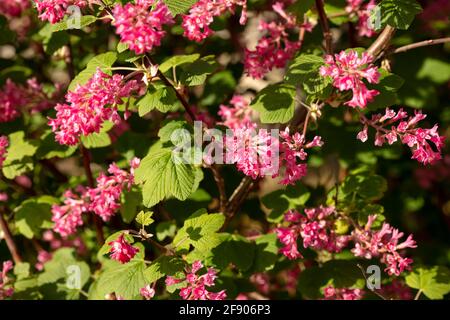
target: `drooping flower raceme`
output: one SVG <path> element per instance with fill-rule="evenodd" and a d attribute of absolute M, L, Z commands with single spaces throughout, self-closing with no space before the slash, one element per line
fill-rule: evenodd
<path fill-rule="evenodd" d="M 155 291 L 150 284 L 149 284 L 144 287 L 140 289 L 140 293 L 143 298 L 147 300 L 151 300 L 154 296 L 155 295 Z"/>
<path fill-rule="evenodd" d="M 201 0 L 194 4 L 187 15 L 183 15 L 183 19 L 182 26 L 184 30 L 184 36 L 193 41 L 200 42 L 209 36 L 213 33 L 209 26 L 214 20 L 214 17 L 219 16 L 228 11 L 234 13 L 235 8 L 238 6 L 242 6 L 242 14 L 240 20 L 240 24 L 245 24 L 247 20 L 246 10 L 247 0 Z"/>
<path fill-rule="evenodd" d="M 400 240 L 403 236 L 405 234 L 385 223 L 384 222 L 380 230 L 373 230 L 372 227 L 373 223 L 376 219 L 376 214 L 369 217 L 364 228 L 358 228 L 352 231 L 352 239 L 356 246 L 351 251 L 355 256 L 370 259 L 374 257 L 380 257 L 381 262 L 387 265 L 385 271 L 390 275 L 400 275 L 405 269 L 409 271 L 412 259 L 401 256 L 399 251 L 406 248 L 416 248 L 416 244 L 411 235 L 409 235 L 405 241 L 400 243 Z"/>
<path fill-rule="evenodd" d="M 125 239 L 124 234 L 121 234 L 117 239 L 108 243 L 109 246 L 111 246 L 110 251 L 109 251 L 111 259 L 117 260 L 118 261 L 123 264 L 129 262 L 139 251 L 139 249 L 134 247 Z"/>
<path fill-rule="evenodd" d="M 161 40 L 166 34 L 162 27 L 167 24 L 173 24 L 174 20 L 167 6 L 163 1 L 145 0 L 136 0 L 135 3 L 128 3 L 123 6 L 119 4 L 113 8 L 114 21 L 112 23 L 116 28 L 116 33 L 119 34 L 123 43 L 128 44 L 130 50 L 134 51 L 138 54 L 142 54 L 150 51 L 155 47 L 160 46 Z"/>
<path fill-rule="evenodd" d="M 0 300 L 4 300 L 4 299 L 12 296 L 14 292 L 14 287 L 10 284 L 12 279 L 7 276 L 7 273 L 11 271 L 13 269 L 13 265 L 12 261 L 8 260 L 9 261 L 4 261 L 2 264 L 2 268 L 0 274 Z"/>
<path fill-rule="evenodd" d="M 3 15 L 11 17 L 17 17 L 21 15 L 23 11 L 29 8 L 30 6 L 30 1 L 28 0 L 5 0 L 0 2 L 0 15 Z"/>
<path fill-rule="evenodd" d="M 285 11 L 283 3 L 278 2 L 273 5 L 273 9 L 283 20 L 279 22 L 276 21 L 268 22 L 261 20 L 259 30 L 267 34 L 259 40 L 254 50 L 245 49 L 244 68 L 246 73 L 253 78 L 262 78 L 266 73 L 275 68 L 283 68 L 286 64 L 294 55 L 301 45 L 301 41 L 293 41 L 289 40 L 289 34 L 287 30 L 297 28 L 297 22 L 295 17 Z M 308 28 L 309 32 L 312 29 Z"/>
<path fill-rule="evenodd" d="M 101 172 L 97 180 L 97 186 L 93 188 L 87 188 L 79 186 L 76 193 L 70 190 L 66 191 L 64 195 L 64 205 L 53 205 L 52 210 L 53 215 L 52 219 L 55 223 L 53 230 L 58 233 L 64 238 L 74 233 L 79 226 L 83 225 L 82 214 L 88 212 L 92 212 L 101 217 L 104 221 L 108 221 L 116 212 L 120 207 L 120 199 L 122 191 L 127 188 L 128 190 L 134 183 L 134 171 L 139 165 L 140 160 L 137 158 L 133 158 L 130 163 L 131 168 L 129 172 L 118 168 L 116 164 L 111 164 L 108 170 L 109 176 Z"/>
<path fill-rule="evenodd" d="M 131 162 L 131 167 L 130 172 L 120 169 L 115 163 L 111 164 L 108 170 L 109 176 L 101 173 L 97 179 L 97 186 L 94 188 L 89 188 L 85 194 L 89 201 L 88 211 L 92 211 L 99 216 L 105 221 L 108 221 L 120 207 L 120 198 L 121 194 L 124 189 L 130 189 L 134 181 L 134 170 L 138 167 L 140 162 L 138 158 L 134 158 Z"/>
<path fill-rule="evenodd" d="M 305 216 L 294 210 L 289 211 L 285 216 L 285 221 L 289 222 L 289 227 L 278 227 L 276 231 L 279 241 L 285 246 L 279 251 L 289 259 L 295 259 L 303 257 L 297 248 L 297 240 L 299 236 L 302 238 L 304 248 L 310 248 L 316 250 L 325 250 L 331 252 L 340 252 L 348 243 L 351 237 L 344 235 L 339 235 L 334 231 L 335 221 L 331 216 L 336 210 L 332 207 L 321 207 L 304 210 Z"/>
<path fill-rule="evenodd" d="M 46 20 L 53 24 L 54 24 L 62 20 L 66 14 L 70 6 L 76 6 L 80 8 L 84 7 L 89 3 L 85 0 L 33 0 L 39 13 L 39 18 L 44 21 Z"/>
<path fill-rule="evenodd" d="M 208 291 L 206 287 L 213 287 L 217 278 L 217 271 L 211 268 L 207 268 L 207 273 L 200 275 L 197 273 L 203 268 L 203 264 L 199 261 L 195 261 L 192 265 L 185 273 L 185 277 L 180 279 L 169 276 L 167 276 L 166 281 L 166 286 L 174 285 L 181 282 L 186 281 L 187 285 L 180 290 L 180 296 L 185 300 L 223 300 L 227 297 L 225 290 L 216 293 Z"/>
<path fill-rule="evenodd" d="M 333 286 L 328 286 L 323 290 L 324 296 L 324 300 L 360 300 L 362 299 L 364 295 L 364 291 L 362 289 L 354 288 L 356 289 L 346 288 L 336 288 Z"/>
<path fill-rule="evenodd" d="M 0 136 L 0 170 L 2 167 L 3 163 L 6 158 L 6 154 L 8 145 L 9 145 L 8 138 L 5 136 Z"/>
<path fill-rule="evenodd" d="M 375 0 L 369 0 L 366 4 L 364 0 L 347 0 L 347 5 L 345 9 L 350 15 L 350 17 L 356 16 L 358 20 L 356 28 L 359 36 L 363 37 L 372 37 L 377 34 L 370 24 L 370 18 L 372 10 L 374 10 L 376 6 Z"/>
<path fill-rule="evenodd" d="M 384 114 L 373 114 L 370 120 L 365 116 L 361 114 L 360 119 L 364 126 L 363 130 L 358 133 L 357 138 L 363 142 L 367 141 L 368 137 L 368 130 L 369 126 L 376 130 L 375 139 L 375 146 L 381 146 L 386 143 L 392 144 L 399 140 L 404 144 L 411 148 L 413 154 L 412 158 L 424 164 L 431 164 L 441 159 L 441 153 L 444 143 L 445 137 L 439 135 L 438 127 L 436 124 L 430 129 L 417 128 L 418 123 L 427 117 L 420 111 L 415 111 L 414 116 L 409 116 L 402 108 L 397 112 L 387 108 Z"/>
<path fill-rule="evenodd" d="M 352 49 L 347 52 L 342 50 L 339 54 L 331 55 L 327 55 L 325 58 L 326 65 L 320 68 L 320 73 L 323 77 L 328 76 L 332 78 L 334 87 L 335 87 L 340 91 L 352 90 L 353 96 L 351 100 L 346 102 L 345 104 L 352 107 L 356 107 L 365 108 L 368 103 L 372 101 L 379 93 L 377 90 L 369 90 L 363 80 L 366 79 L 370 84 L 379 83 L 380 75 L 377 68 L 371 64 L 373 59 L 370 55 L 365 52 L 359 57 L 358 53 Z"/>
<path fill-rule="evenodd" d="M 137 83 L 134 79 L 123 84 L 123 76 L 117 74 L 110 76 L 98 69 L 92 78 L 85 85 L 78 85 L 74 91 L 69 91 L 66 96 L 67 104 L 59 104 L 55 107 L 57 114 L 55 119 L 49 119 L 49 124 L 56 136 L 56 140 L 61 144 L 70 145 L 76 145 L 79 141 L 81 135 L 87 136 L 92 133 L 98 133 L 102 127 L 103 123 L 108 120 L 117 123 L 121 120 L 117 110 L 117 105 L 123 103 L 122 98 L 130 96 L 131 92 L 137 89 Z"/>
<path fill-rule="evenodd" d="M 71 190 L 67 190 L 64 194 L 64 205 L 52 205 L 52 220 L 55 224 L 53 230 L 64 238 L 76 232 L 76 230 L 79 226 L 83 225 L 82 214 L 88 211 L 88 203 L 86 197 L 84 196 L 85 190 L 84 188 L 80 186 L 77 191 L 83 196 L 78 195 Z"/>

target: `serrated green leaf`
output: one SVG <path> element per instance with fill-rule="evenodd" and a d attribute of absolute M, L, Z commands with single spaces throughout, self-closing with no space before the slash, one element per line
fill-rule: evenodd
<path fill-rule="evenodd" d="M 296 92 L 295 87 L 284 84 L 277 84 L 275 85 L 270 85 L 259 92 L 258 94 L 251 104 L 253 109 L 259 112 L 261 121 L 263 123 L 286 123 L 291 120 L 294 114 Z"/>
<path fill-rule="evenodd" d="M 408 29 L 414 19 L 415 16 L 423 10 L 416 0 L 384 0 L 377 5 L 380 10 L 381 18 L 381 26 L 389 25 L 396 28 L 404 30 Z"/>
<path fill-rule="evenodd" d="M 173 16 L 180 14 L 186 13 L 198 0 L 162 0 L 165 2 Z"/>
<path fill-rule="evenodd" d="M 218 67 L 218 63 L 215 60 L 215 56 L 206 56 L 199 59 L 183 68 L 183 72 L 181 73 L 180 80 L 181 83 L 187 86 L 193 86 L 202 85 L 206 80 L 208 75 L 212 74 Z"/>
<path fill-rule="evenodd" d="M 136 222 L 141 225 L 143 226 L 147 226 L 153 223 L 155 221 L 151 218 L 154 212 L 148 212 L 140 211 L 136 217 Z"/>
<path fill-rule="evenodd" d="M 27 141 L 25 138 L 25 134 L 22 130 L 8 135 L 9 146 L 7 149 L 6 159 L 4 160 L 2 170 L 5 177 L 9 179 L 13 179 L 18 176 L 23 174 L 33 169 L 34 167 L 33 161 L 31 157 L 34 155 L 37 149 L 37 143 L 33 141 Z"/>
<path fill-rule="evenodd" d="M 111 138 L 108 133 L 113 127 L 115 125 L 111 122 L 108 121 L 103 123 L 101 130 L 97 133 L 92 133 L 87 136 L 81 136 L 80 140 L 82 141 L 83 146 L 89 149 L 100 148 L 108 146 L 111 144 Z"/>
<path fill-rule="evenodd" d="M 97 21 L 97 17 L 90 15 L 84 15 L 80 17 L 79 23 L 73 18 L 68 17 L 65 20 L 55 24 L 51 25 L 51 28 L 52 32 L 56 32 L 66 30 L 77 29 L 81 29 Z"/>
<path fill-rule="evenodd" d="M 450 272 L 448 268 L 441 266 L 437 266 L 429 268 L 422 267 L 418 268 L 405 277 L 406 283 L 409 287 L 420 290 L 422 292 L 430 299 L 437 300 L 443 299 L 445 295 L 450 292 Z"/>
<path fill-rule="evenodd" d="M 254 259 L 255 253 L 255 247 L 254 243 L 250 242 L 246 238 L 239 235 L 234 235 L 224 234 L 220 236 L 223 238 L 223 239 L 219 245 L 212 250 L 212 263 L 220 269 L 225 269 L 229 264 L 233 264 L 236 267 L 243 272 L 247 271 L 252 265 Z"/>
<path fill-rule="evenodd" d="M 175 276 L 178 274 L 183 272 L 185 266 L 184 262 L 180 258 L 172 256 L 162 256 L 157 259 L 151 263 L 151 264 L 144 272 L 145 277 L 148 283 L 152 283 L 156 281 L 165 276 Z"/>
<path fill-rule="evenodd" d="M 172 68 L 188 63 L 192 63 L 199 59 L 200 58 L 200 54 L 192 54 L 190 55 L 177 55 L 173 56 L 166 60 L 159 66 L 159 70 L 163 73 L 167 72 L 168 71 Z"/>
<path fill-rule="evenodd" d="M 56 203 L 58 203 L 58 199 L 48 196 L 44 196 L 38 198 L 25 200 L 20 206 L 15 209 L 15 218 L 16 226 L 21 234 L 30 239 L 40 234 L 41 229 L 46 229 L 52 227 L 53 224 L 51 220 L 52 215 L 51 210 L 51 206 Z"/>
<path fill-rule="evenodd" d="M 173 88 L 165 86 L 157 85 L 155 86 L 150 86 L 146 95 L 137 102 L 139 113 L 141 117 L 145 115 L 154 109 L 156 109 L 163 113 L 165 113 L 178 110 L 181 106 L 180 101 L 179 101 Z"/>

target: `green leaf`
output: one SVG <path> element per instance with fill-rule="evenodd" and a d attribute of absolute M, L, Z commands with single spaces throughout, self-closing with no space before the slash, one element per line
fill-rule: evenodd
<path fill-rule="evenodd" d="M 190 64 L 183 68 L 184 70 L 180 78 L 181 83 L 187 86 L 193 86 L 202 85 L 206 80 L 208 75 L 212 74 L 218 67 L 218 64 L 215 59 L 215 56 L 211 55 L 211 56 L 202 57 L 202 58 Z"/>
<path fill-rule="evenodd" d="M 34 155 L 37 149 L 36 143 L 25 140 L 25 134 L 22 130 L 8 135 L 9 145 L 7 151 L 6 158 L 3 164 L 2 170 L 5 177 L 9 179 L 13 179 L 18 176 L 30 171 L 34 168 L 34 165 L 31 157 Z"/>
<path fill-rule="evenodd" d="M 173 16 L 180 14 L 186 13 L 198 0 L 163 0 L 164 2 L 168 7 Z"/>
<path fill-rule="evenodd" d="M 220 269 L 224 269 L 229 266 L 230 263 L 237 267 L 240 270 L 244 272 L 248 270 L 252 266 L 255 254 L 255 245 L 244 237 L 238 235 L 222 234 L 221 236 L 223 239 L 219 245 L 212 250 L 212 263 Z"/>
<path fill-rule="evenodd" d="M 381 26 L 389 25 L 395 28 L 406 30 L 408 29 L 414 19 L 415 16 L 423 10 L 416 0 L 384 0 L 377 5 L 380 9 L 381 19 Z"/>
<path fill-rule="evenodd" d="M 263 123 L 286 123 L 291 120 L 294 114 L 296 92 L 295 87 L 284 84 L 277 84 L 275 85 L 270 85 L 263 89 L 259 93 L 251 104 L 254 109 L 259 112 L 261 121 Z"/>
<path fill-rule="evenodd" d="M 144 272 L 146 268 L 145 261 L 136 258 L 125 264 L 121 264 L 117 262 L 110 262 L 108 267 L 104 270 L 96 282 L 95 289 L 95 293 L 91 294 L 96 298 L 104 298 L 106 294 L 114 293 L 118 296 L 123 297 L 125 300 L 140 299 L 140 289 L 149 283 L 144 275 Z"/>
<path fill-rule="evenodd" d="M 145 277 L 148 283 L 152 283 L 156 281 L 165 276 L 176 276 L 183 272 L 185 265 L 182 259 L 174 256 L 160 256 L 160 257 L 151 263 L 151 264 L 144 272 Z"/>
<path fill-rule="evenodd" d="M 221 228 L 225 221 L 225 218 L 223 214 L 209 214 L 205 213 L 205 210 L 200 210 L 195 213 L 185 220 L 183 227 L 179 230 L 173 241 L 173 244 L 177 250 L 183 249 L 188 250 L 190 245 L 202 252 L 208 251 L 220 244 L 223 239 L 220 239 L 216 232 Z"/>
<path fill-rule="evenodd" d="M 108 133 L 113 127 L 115 125 L 111 122 L 108 121 L 103 123 L 102 127 L 98 133 L 92 133 L 87 136 L 81 136 L 81 141 L 83 144 L 83 146 L 89 149 L 98 148 L 100 148 L 108 146 L 111 144 L 111 138 Z"/>
<path fill-rule="evenodd" d="M 200 58 L 200 54 L 192 54 L 190 55 L 179 55 L 173 56 L 166 60 L 159 66 L 159 70 L 163 73 L 167 72 L 168 71 L 172 68 L 174 68 L 181 65 L 194 62 Z"/>
<path fill-rule="evenodd" d="M 117 61 L 117 52 L 106 52 L 108 53 L 101 54 L 94 57 L 89 61 L 85 69 L 78 74 L 72 81 L 69 86 L 68 90 L 73 91 L 79 83 L 79 85 L 85 84 L 94 74 L 99 67 L 104 73 L 111 74 L 111 70 L 107 70 Z"/>
<path fill-rule="evenodd" d="M 139 167 L 135 172 L 136 181 L 139 183 L 144 183 L 143 190 L 143 204 L 147 207 L 151 207 L 165 198 L 173 196 L 181 201 L 187 199 L 192 192 L 198 187 L 196 177 L 201 169 L 189 164 L 182 163 L 173 156 L 172 150 L 164 148 L 149 153 L 142 161 Z"/>
<path fill-rule="evenodd" d="M 145 115 L 154 109 L 156 109 L 163 113 L 165 113 L 178 110 L 181 106 L 181 104 L 177 97 L 175 90 L 171 87 L 166 86 L 161 84 L 155 83 L 151 86 L 149 86 L 148 91 L 144 97 L 139 100 L 137 104 L 139 112 L 139 116 L 143 116 Z"/>
<path fill-rule="evenodd" d="M 176 222 L 174 221 L 166 221 L 159 223 L 156 227 L 156 236 L 159 241 L 162 241 L 166 239 L 166 238 L 170 238 L 174 237 L 175 234 L 177 229 Z"/>
<path fill-rule="evenodd" d="M 136 222 L 141 225 L 143 226 L 147 226 L 153 223 L 155 221 L 151 218 L 154 212 L 146 212 L 143 211 L 139 212 L 136 218 Z"/>
<path fill-rule="evenodd" d="M 43 196 L 38 198 L 25 200 L 20 206 L 15 209 L 15 222 L 19 232 L 29 239 L 39 235 L 41 230 L 51 228 L 53 224 L 51 220 L 52 215 L 51 210 L 51 206 L 56 203 L 58 203 L 58 200 L 49 196 Z"/>
<path fill-rule="evenodd" d="M 450 273 L 449 269 L 443 266 L 433 266 L 435 267 L 428 268 L 422 267 L 418 268 L 405 277 L 406 283 L 409 287 L 420 290 L 422 292 L 430 299 L 435 300 L 442 300 L 446 294 L 450 293 Z"/>
<path fill-rule="evenodd" d="M 190 128 L 187 122 L 183 120 L 171 120 L 163 126 L 159 131 L 158 133 L 158 137 L 160 137 L 161 142 L 166 142 L 171 141 L 172 136 L 173 132 L 180 129 L 184 129 L 189 130 Z"/>
<path fill-rule="evenodd" d="M 296 209 L 301 206 L 304 206 L 308 200 L 310 196 L 310 194 L 306 188 L 304 187 L 302 183 L 298 182 L 295 186 L 288 186 L 284 189 L 277 190 L 266 195 L 261 198 L 261 200 L 264 206 L 271 210 L 271 211 L 267 219 L 271 222 L 280 222 L 283 218 L 283 214 L 292 209 Z"/>
<path fill-rule="evenodd" d="M 54 252 L 52 259 L 44 264 L 44 272 L 38 275 L 38 284 L 41 286 L 48 284 L 57 284 L 57 290 L 65 293 L 67 298 L 74 299 L 78 299 L 81 290 L 90 278 L 90 269 L 86 262 L 78 261 L 74 258 L 74 248 L 62 248 Z"/>
<path fill-rule="evenodd" d="M 383 69 L 379 69 L 381 74 L 380 81 L 378 84 L 370 86 L 370 89 L 374 89 L 380 92 L 371 103 L 366 106 L 370 110 L 374 110 L 389 107 L 397 103 L 398 99 L 397 92 L 402 86 L 404 82 L 402 78 L 397 75 L 390 73 Z"/>
<path fill-rule="evenodd" d="M 263 272 L 271 270 L 274 266 L 278 258 L 278 254 L 279 250 L 277 243 L 277 237 L 275 233 L 263 235 L 254 240 L 256 245 L 254 262 L 251 268 L 251 273 Z"/>
<path fill-rule="evenodd" d="M 41 137 L 39 146 L 36 152 L 36 157 L 39 159 L 43 159 L 62 158 L 66 158 L 71 156 L 77 149 L 76 147 L 70 147 L 62 145 L 55 141 L 55 135 L 51 130 L 47 130 Z"/>
<path fill-rule="evenodd" d="M 97 21 L 97 17 L 90 15 L 84 15 L 80 17 L 80 22 L 79 24 L 75 23 L 75 19 L 71 18 L 66 18 L 65 20 L 58 23 L 52 25 L 51 30 L 52 28 L 52 32 L 75 29 L 82 29 L 87 26 Z"/>
<path fill-rule="evenodd" d="M 137 213 L 137 208 L 141 205 L 142 201 L 142 193 L 139 191 L 133 190 L 129 191 L 125 190 L 122 194 L 122 198 L 120 211 L 122 216 L 123 221 L 126 223 L 130 223 L 134 220 Z"/>
<path fill-rule="evenodd" d="M 30 264 L 28 263 L 19 263 L 14 265 L 14 273 L 16 276 L 18 281 L 19 280 L 24 279 L 30 276 Z"/>

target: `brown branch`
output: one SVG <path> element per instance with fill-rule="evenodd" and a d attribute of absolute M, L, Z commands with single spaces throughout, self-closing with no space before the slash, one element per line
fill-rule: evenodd
<path fill-rule="evenodd" d="M 90 154 L 88 150 L 80 142 L 80 149 L 82 157 L 83 163 L 84 168 L 88 183 L 88 184 L 90 188 L 94 188 L 95 184 L 92 172 L 90 165 Z M 102 221 L 99 216 L 93 214 L 93 218 L 96 229 L 97 240 L 99 244 L 103 244 L 105 242 L 104 233 L 103 235 Z"/>
<path fill-rule="evenodd" d="M 432 39 L 419 42 L 403 46 L 396 49 L 391 52 L 392 54 L 401 53 L 414 49 L 422 47 L 440 44 L 450 42 L 450 37 L 445 37 L 447 38 Z"/>
<path fill-rule="evenodd" d="M 395 33 L 395 28 L 388 26 L 387 25 L 377 38 L 368 49 L 367 52 L 369 54 L 375 58 L 378 58 L 379 55 L 389 47 L 390 42 L 393 37 Z"/>
<path fill-rule="evenodd" d="M 9 228 L 8 224 L 3 215 L 4 214 L 3 209 L 1 209 L 0 214 L 0 229 L 3 231 L 5 240 L 8 248 L 15 263 L 20 263 L 23 261 L 21 256 L 14 241 L 13 237 Z"/>
<path fill-rule="evenodd" d="M 389 300 L 385 297 L 380 293 L 376 290 L 374 289 L 369 288 L 370 292 L 371 291 L 379 297 L 384 300 Z M 357 267 L 361 270 L 362 274 L 366 281 L 366 285 L 368 280 L 368 279 L 365 272 L 364 268 L 361 266 L 363 265 L 357 264 Z"/>
<path fill-rule="evenodd" d="M 219 193 L 219 204 L 220 212 L 225 213 L 227 203 L 227 199 L 225 187 L 225 183 L 220 171 L 219 167 L 217 165 L 213 164 L 210 168 L 213 174 Z"/>
<path fill-rule="evenodd" d="M 326 13 L 324 9 L 324 1 L 322 0 L 315 0 L 316 6 L 317 11 L 319 16 L 319 20 L 323 33 L 323 34 L 325 41 L 325 47 L 327 54 L 331 54 L 333 53 L 332 44 L 332 35 L 329 26 L 328 19 Z"/>

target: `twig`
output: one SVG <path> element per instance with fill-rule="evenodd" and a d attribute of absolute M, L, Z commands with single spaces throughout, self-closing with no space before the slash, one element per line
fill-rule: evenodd
<path fill-rule="evenodd" d="M 414 298 L 414 300 L 419 300 L 420 296 L 422 292 L 421 288 L 417 293 Z"/>
<path fill-rule="evenodd" d="M 90 155 L 88 149 L 86 149 L 80 142 L 80 149 L 82 156 L 83 164 L 89 187 L 94 189 L 95 183 L 94 185 L 94 180 L 92 172 L 90 165 Z M 104 244 L 105 240 L 103 232 L 102 223 L 101 219 L 96 215 L 94 214 L 93 216 L 94 222 L 96 229 L 97 240 L 100 244 Z"/>
<path fill-rule="evenodd" d="M 14 241 L 13 237 L 9 228 L 8 224 L 3 215 L 4 214 L 3 209 L 1 209 L 0 214 L 0 227 L 4 234 L 4 237 L 8 248 L 15 263 L 20 263 L 23 261 L 21 256 Z"/>
<path fill-rule="evenodd" d="M 390 26 L 386 26 L 375 41 L 372 44 L 366 52 L 375 58 L 376 58 L 385 50 L 388 48 L 389 44 L 395 33 L 395 28 L 394 28 Z"/>
<path fill-rule="evenodd" d="M 326 13 L 324 9 L 324 1 L 322 0 L 316 0 L 315 2 L 316 4 L 316 8 L 319 16 L 319 20 L 323 33 L 325 41 L 325 47 L 327 54 L 331 54 L 333 53 L 332 44 L 332 35 L 329 27 L 328 20 Z"/>
<path fill-rule="evenodd" d="M 376 290 L 373 288 L 368 287 L 370 291 L 371 291 L 379 297 L 384 300 L 389 300 L 381 294 Z M 357 264 L 357 266 L 361 271 L 366 281 L 366 285 L 368 280 L 368 279 L 365 272 L 364 268 L 359 264 Z"/>
<path fill-rule="evenodd" d="M 219 167 L 214 164 L 210 166 L 210 168 L 213 174 L 219 193 L 219 204 L 220 212 L 225 213 L 227 203 L 227 199 L 225 187 L 225 183 L 220 171 Z"/>
<path fill-rule="evenodd" d="M 403 46 L 396 49 L 391 52 L 391 54 L 401 53 L 414 49 L 426 46 L 428 46 L 440 44 L 450 42 L 450 37 L 445 37 L 447 38 L 432 39 L 419 42 Z"/>

